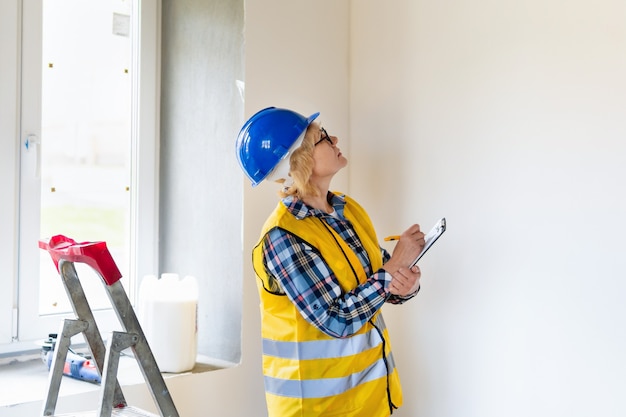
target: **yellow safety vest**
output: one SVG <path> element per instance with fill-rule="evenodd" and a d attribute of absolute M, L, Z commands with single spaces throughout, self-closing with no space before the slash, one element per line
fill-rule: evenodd
<path fill-rule="evenodd" d="M 260 241 L 253 251 L 253 266 L 258 277 L 257 284 L 260 296 L 263 346 L 263 367 L 267 404 L 270 417 L 310 417 L 314 416 L 369 417 L 389 416 L 394 409 L 402 405 L 402 392 L 392 353 L 387 330 L 380 311 L 355 334 L 345 338 L 330 337 L 305 320 L 287 296 L 267 291 L 271 286 L 263 261 L 262 239 L 272 228 L 279 227 L 298 237 L 317 249 L 337 278 L 344 292 L 348 292 L 368 279 L 357 256 L 336 232 L 317 217 L 295 218 L 280 202 L 264 225 Z M 375 232 L 368 215 L 354 200 L 347 197 L 343 215 L 350 221 L 368 253 L 374 272 L 382 266 L 382 257 Z"/>

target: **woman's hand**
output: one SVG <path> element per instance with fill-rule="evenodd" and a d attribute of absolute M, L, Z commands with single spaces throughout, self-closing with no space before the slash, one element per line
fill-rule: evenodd
<path fill-rule="evenodd" d="M 414 293 L 419 289 L 420 283 L 421 272 L 418 266 L 416 265 L 411 268 L 400 268 L 394 273 L 392 273 L 392 280 L 389 286 L 389 292 L 394 295 L 401 296 L 407 296 Z"/>
<path fill-rule="evenodd" d="M 385 270 L 393 275 L 397 271 L 401 268 L 408 268 L 424 247 L 425 243 L 424 234 L 420 229 L 419 224 L 414 224 L 405 231 L 401 236 L 393 251 L 391 258 L 382 266 Z"/>

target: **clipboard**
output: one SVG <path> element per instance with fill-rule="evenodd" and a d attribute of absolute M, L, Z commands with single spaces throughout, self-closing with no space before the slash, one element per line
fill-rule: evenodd
<path fill-rule="evenodd" d="M 411 267 L 415 266 L 428 250 L 446 230 L 446 221 L 445 217 L 441 218 L 425 236 L 425 245 L 420 253 L 416 258 L 411 264 Z"/>

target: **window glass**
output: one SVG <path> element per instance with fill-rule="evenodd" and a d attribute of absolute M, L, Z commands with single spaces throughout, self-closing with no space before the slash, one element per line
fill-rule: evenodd
<path fill-rule="evenodd" d="M 105 241 L 124 277 L 129 277 L 130 220 L 129 222 L 131 155 L 131 56 L 132 52 L 131 31 L 131 2 L 122 0 L 44 0 L 43 4 L 42 27 L 42 92 L 40 173 L 41 179 L 40 236 L 45 237 L 61 234 L 79 241 Z M 71 305 L 49 255 L 44 251 L 39 251 L 40 263 L 39 314 L 71 312 Z M 91 269 L 82 264 L 75 264 L 93 309 L 106 308 L 111 305 L 99 279 Z"/>
<path fill-rule="evenodd" d="M 137 277 L 155 272 L 158 260 L 157 184 L 158 174 L 157 122 L 158 100 L 158 30 L 159 2 L 151 0 L 22 0 L 20 45 L 19 128 L 19 202 L 16 232 L 18 246 L 17 275 L 7 274 L 9 286 L 13 287 L 11 338 L 18 343 L 4 351 L 33 348 L 31 343 L 57 331 L 63 318 L 74 316 L 65 288 L 48 253 L 38 248 L 37 241 L 61 234 L 77 241 L 105 241 L 123 277 L 121 282 L 133 303 L 136 296 Z M 100 277 L 88 265 L 75 263 L 78 274 L 102 333 L 119 329 L 119 323 Z"/>

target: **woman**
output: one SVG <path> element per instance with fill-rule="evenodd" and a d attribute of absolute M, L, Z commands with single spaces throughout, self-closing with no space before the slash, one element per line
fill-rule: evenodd
<path fill-rule="evenodd" d="M 250 118 L 239 133 L 237 151 L 239 162 L 254 186 L 267 179 L 282 183 L 281 200 L 263 227 L 260 240 L 252 252 L 261 303 L 263 350 L 263 368 L 269 417 L 313 416 L 372 417 L 388 416 L 402 404 L 402 394 L 387 332 L 380 310 L 385 302 L 399 304 L 413 297 L 419 289 L 420 269 L 407 267 L 424 246 L 424 235 L 416 224 L 408 228 L 401 236 L 391 256 L 380 246 L 370 219 L 361 206 L 349 197 L 329 190 L 332 177 L 348 163 L 338 147 L 338 138 L 330 135 L 314 121 L 319 113 L 307 118 L 290 110 L 271 107 L 260 111 Z"/>

